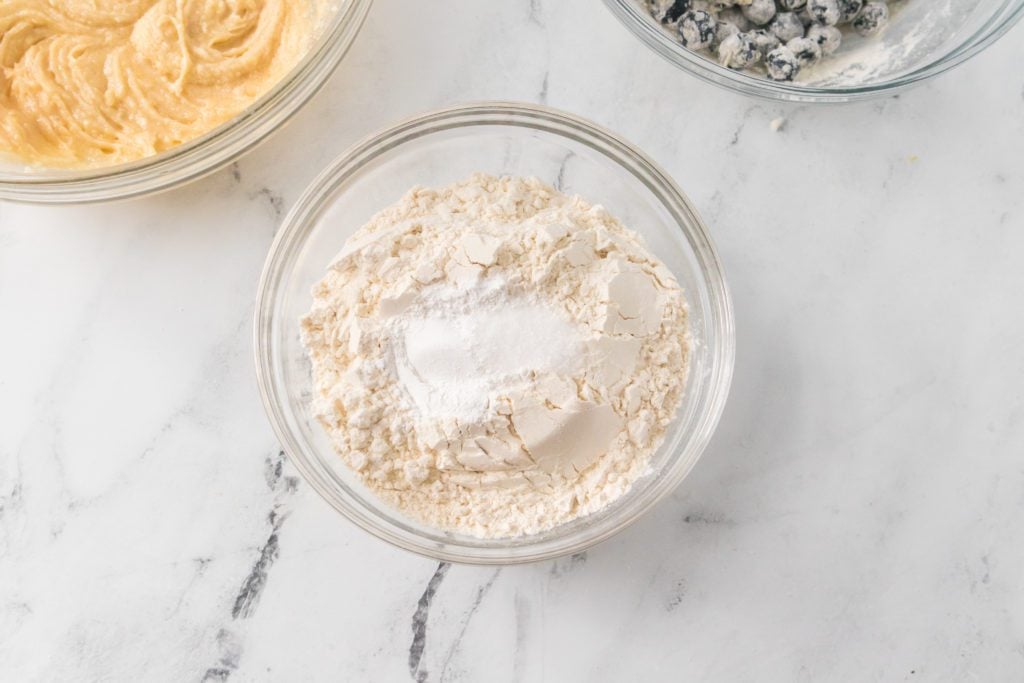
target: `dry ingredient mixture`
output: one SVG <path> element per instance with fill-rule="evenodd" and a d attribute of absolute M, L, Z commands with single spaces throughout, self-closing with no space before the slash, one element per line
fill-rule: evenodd
<path fill-rule="evenodd" d="M 320 9 L 305 0 L 1 0 L 0 5 L 0 152 L 33 165 L 60 167 L 100 167 L 153 155 L 198 137 L 231 118 L 271 88 L 303 56 L 311 42 Z"/>
<path fill-rule="evenodd" d="M 561 193 L 535 179 L 479 175 L 439 189 L 416 187 L 352 236 L 313 293 L 313 308 L 302 321 L 302 338 L 311 359 L 316 396 L 314 410 L 338 452 L 376 494 L 415 519 L 439 528 L 483 537 L 508 537 L 536 533 L 599 510 L 621 496 L 649 467 L 649 460 L 679 406 L 686 379 L 690 346 L 685 297 L 674 277 L 634 234 L 601 207 Z"/>
<path fill-rule="evenodd" d="M 886 0 L 642 0 L 653 16 L 688 49 L 713 54 L 724 67 L 760 73 L 775 81 L 793 81 L 805 70 L 837 52 L 847 29 L 863 36 L 875 36 L 888 24 L 890 9 Z"/>

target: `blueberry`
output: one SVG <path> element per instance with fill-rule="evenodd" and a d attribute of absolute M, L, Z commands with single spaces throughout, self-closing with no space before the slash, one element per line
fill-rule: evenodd
<path fill-rule="evenodd" d="M 835 25 L 839 20 L 841 14 L 838 2 L 838 0 L 808 0 L 807 9 L 809 15 L 815 23 L 826 25 Z"/>
<path fill-rule="evenodd" d="M 830 55 L 836 52 L 841 43 L 842 37 L 842 33 L 837 27 L 833 26 L 812 25 L 808 30 L 806 37 L 815 41 L 819 44 L 823 55 Z"/>
<path fill-rule="evenodd" d="M 773 50 L 767 55 L 766 60 L 767 75 L 771 80 L 780 81 L 792 81 L 798 74 L 800 70 L 800 66 L 794 54 L 788 47 L 783 46 Z"/>
<path fill-rule="evenodd" d="M 762 54 L 752 36 L 746 33 L 739 33 L 728 36 L 718 47 L 719 62 L 724 66 L 734 69 L 742 69 L 750 67 L 760 60 Z"/>
<path fill-rule="evenodd" d="M 806 4 L 807 0 L 777 0 L 776 3 L 781 11 L 796 11 L 802 9 Z"/>
<path fill-rule="evenodd" d="M 758 29 L 749 33 L 755 44 L 762 54 L 766 55 L 779 47 L 781 43 L 777 37 L 767 29 Z"/>
<path fill-rule="evenodd" d="M 691 9 L 692 0 L 674 0 L 667 8 L 661 18 L 661 22 L 665 24 L 670 24 L 678 21 L 680 17 Z"/>
<path fill-rule="evenodd" d="M 853 21 L 855 17 L 859 14 L 864 5 L 864 0 L 838 0 L 840 14 L 839 23 L 847 23 Z"/>
<path fill-rule="evenodd" d="M 812 66 L 822 58 L 822 49 L 816 41 L 810 38 L 800 37 L 792 40 L 787 43 L 786 47 L 791 50 L 801 68 Z"/>
<path fill-rule="evenodd" d="M 886 3 L 875 0 L 871 0 L 865 4 L 860 13 L 853 22 L 853 27 L 860 35 L 869 36 L 877 33 L 888 24 L 889 16 L 889 11 Z"/>
<path fill-rule="evenodd" d="M 803 37 L 805 32 L 803 24 L 794 12 L 780 12 L 772 21 L 769 26 L 769 30 L 784 43 L 795 38 Z"/>
<path fill-rule="evenodd" d="M 757 25 L 765 25 L 775 16 L 776 12 L 775 0 L 752 0 L 749 4 L 742 7 L 743 14 L 752 22 Z"/>
<path fill-rule="evenodd" d="M 722 44 L 726 39 L 741 32 L 739 28 L 736 25 L 722 20 L 720 15 L 716 24 L 715 33 L 715 37 L 711 47 Z"/>
<path fill-rule="evenodd" d="M 730 23 L 736 26 L 742 32 L 748 31 L 752 26 L 750 21 L 745 17 L 740 9 L 736 7 L 729 7 L 720 11 L 717 16 L 718 21 Z"/>
<path fill-rule="evenodd" d="M 708 11 L 697 11 L 691 10 L 683 15 L 678 24 L 678 31 L 682 44 L 691 49 L 696 50 L 709 47 L 715 38 L 716 21 Z"/>

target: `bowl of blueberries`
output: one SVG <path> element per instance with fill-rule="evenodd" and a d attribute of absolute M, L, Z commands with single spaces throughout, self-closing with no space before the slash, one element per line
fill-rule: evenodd
<path fill-rule="evenodd" d="M 701 79 L 740 93 L 772 99 L 805 102 L 839 102 L 859 100 L 893 93 L 933 77 L 957 66 L 995 42 L 1024 15 L 1024 0 L 604 0 L 616 16 L 648 46 L 679 67 Z"/>

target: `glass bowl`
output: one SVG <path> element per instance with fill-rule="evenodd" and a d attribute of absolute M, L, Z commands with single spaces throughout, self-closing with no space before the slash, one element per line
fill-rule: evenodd
<path fill-rule="evenodd" d="M 993 43 L 1010 29 L 1024 14 L 1024 0 L 903 0 L 894 5 L 890 25 L 877 37 L 863 38 L 854 34 L 844 35 L 844 42 L 837 53 L 806 73 L 802 82 L 782 83 L 722 67 L 711 59 L 684 48 L 649 14 L 642 0 L 605 0 L 606 4 L 625 26 L 656 52 L 680 68 L 708 82 L 742 94 L 777 100 L 804 102 L 847 102 L 892 94 L 938 75 L 964 62 Z"/>
<path fill-rule="evenodd" d="M 324 25 L 309 51 L 290 73 L 262 97 L 233 118 L 202 136 L 165 152 L 128 163 L 94 169 L 51 169 L 28 167 L 13 160 L 0 160 L 0 199 L 46 203 L 80 203 L 122 199 L 163 190 L 201 177 L 227 164 L 259 143 L 286 121 L 321 88 L 344 56 L 362 25 L 373 0 L 339 0 L 332 16 Z"/>
<path fill-rule="evenodd" d="M 680 483 L 696 462 L 717 424 L 727 396 L 734 360 L 734 331 L 730 300 L 719 259 L 706 229 L 688 199 L 650 159 L 617 136 L 575 116 L 542 107 L 508 103 L 483 103 L 455 107 L 417 116 L 357 144 L 320 174 L 289 213 L 271 248 L 259 286 L 254 325 L 257 374 L 264 405 L 277 436 L 306 481 L 337 510 L 363 528 L 400 547 L 441 560 L 483 564 L 503 564 L 533 561 L 578 552 L 624 528 Z M 322 278 L 344 241 L 376 212 L 398 200 L 414 185 L 439 186 L 462 179 L 477 171 L 500 175 L 535 176 L 562 190 L 599 203 L 640 234 L 677 277 L 689 300 L 694 347 L 684 402 L 652 462 L 653 473 L 637 481 L 628 493 L 604 510 L 537 535 L 506 539 L 482 539 L 427 527 L 383 502 L 365 487 L 332 448 L 320 424 L 312 416 L 313 391 L 310 366 L 299 336 L 299 319 L 311 308 L 311 287 Z"/>

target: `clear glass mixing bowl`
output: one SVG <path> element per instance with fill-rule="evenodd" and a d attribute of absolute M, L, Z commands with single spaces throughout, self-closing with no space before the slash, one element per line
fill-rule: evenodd
<path fill-rule="evenodd" d="M 647 157 L 615 135 L 579 118 L 546 108 L 510 103 L 485 103 L 451 108 L 412 118 L 355 146 L 320 174 L 289 213 L 272 246 L 259 287 L 254 326 L 258 381 L 266 410 L 283 447 L 308 483 L 340 512 L 365 529 L 398 546 L 439 559 L 461 562 L 498 564 L 534 561 L 579 551 L 621 530 L 674 488 L 692 468 L 710 438 L 724 406 L 733 368 L 734 334 L 731 306 L 718 255 L 696 211 L 670 178 Z M 695 345 L 685 398 L 664 442 L 652 459 L 652 474 L 638 481 L 624 497 L 600 512 L 537 535 L 512 539 L 486 540 L 442 531 L 411 520 L 370 493 L 336 453 L 310 410 L 313 393 L 310 366 L 299 337 L 299 318 L 311 308 L 311 286 L 321 279 L 345 240 L 377 211 L 395 202 L 414 185 L 438 186 L 460 180 L 479 170 L 497 175 L 535 176 L 565 191 L 599 203 L 640 234 L 677 277 L 688 298 Z"/>
<path fill-rule="evenodd" d="M 255 146 L 285 122 L 320 89 L 344 56 L 361 27 L 373 0 L 338 0 L 333 15 L 324 25 L 309 51 L 296 67 L 270 91 L 232 119 L 199 138 L 163 153 L 129 163 L 96 169 L 78 170 L 30 168 L 13 160 L 0 159 L 0 199 L 53 203 L 81 203 L 127 198 L 166 189 L 198 178 L 223 166 Z"/>
<path fill-rule="evenodd" d="M 1024 14 L 1024 0 L 902 0 L 894 6 L 891 24 L 877 37 L 863 38 L 854 34 L 846 36 L 839 52 L 805 73 L 800 82 L 778 83 L 760 77 L 722 67 L 713 60 L 684 48 L 650 16 L 643 0 L 605 0 L 606 4 L 625 26 L 656 52 L 680 68 L 703 80 L 740 93 L 771 99 L 804 102 L 846 102 L 891 94 L 936 76 L 964 62 L 990 45 L 1007 32 Z"/>

